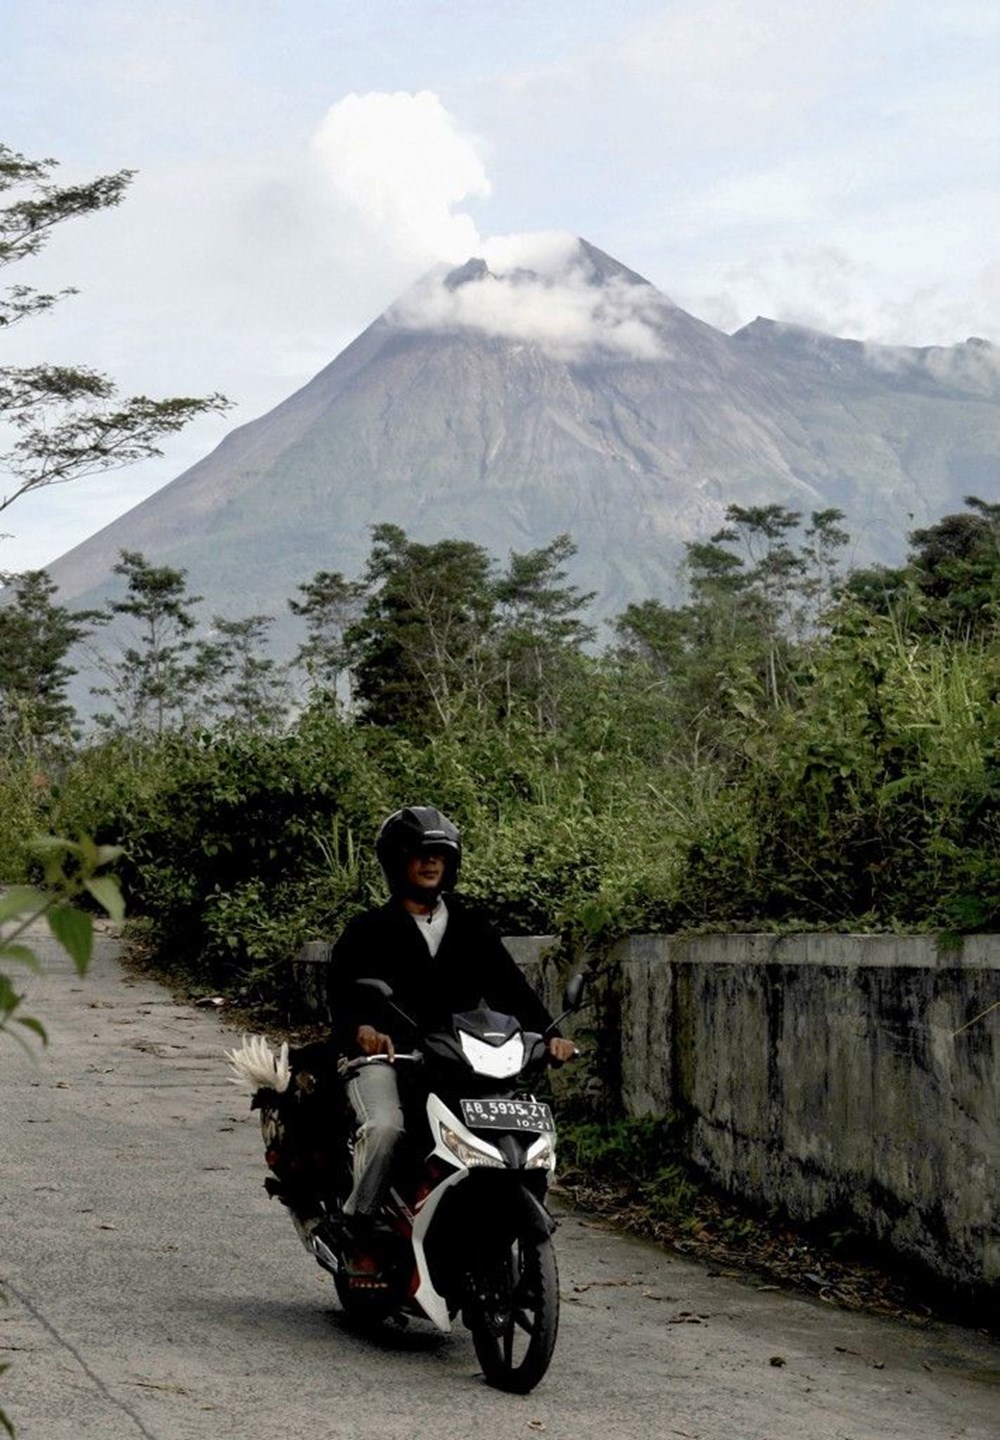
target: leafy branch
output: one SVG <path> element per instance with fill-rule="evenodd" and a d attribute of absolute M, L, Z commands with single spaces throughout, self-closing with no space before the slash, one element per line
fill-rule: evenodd
<path fill-rule="evenodd" d="M 55 836 L 38 837 L 32 847 L 44 863 L 44 884 L 40 886 L 19 886 L 8 889 L 0 898 L 0 964 L 16 964 L 35 974 L 41 970 L 41 960 L 27 937 L 38 922 L 44 919 L 52 936 L 69 955 L 78 974 L 84 974 L 90 962 L 93 945 L 93 917 L 77 903 L 89 895 L 113 920 L 120 921 L 125 911 L 117 878 L 101 872 L 121 854 L 119 847 L 96 844 L 86 836 L 75 842 Z M 20 1030 L 27 1030 L 44 1044 L 48 1042 L 45 1028 L 36 1017 L 20 1013 L 24 998 L 5 969 L 0 971 L 0 1033 L 5 1032 L 31 1053 L 30 1046 Z"/>

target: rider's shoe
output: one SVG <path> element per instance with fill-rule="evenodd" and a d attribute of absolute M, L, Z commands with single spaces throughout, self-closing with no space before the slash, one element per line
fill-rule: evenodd
<path fill-rule="evenodd" d="M 297 1211 L 290 1208 L 291 1216 L 296 1232 L 304 1246 L 312 1255 L 328 1268 L 335 1266 L 334 1254 L 339 1239 L 334 1226 L 329 1217 L 320 1211 Z"/>
<path fill-rule="evenodd" d="M 338 1267 L 339 1237 L 334 1226 L 328 1217 L 322 1216 L 310 1223 L 307 1231 L 308 1237 L 306 1241 L 307 1247 L 321 1265 L 335 1274 Z"/>

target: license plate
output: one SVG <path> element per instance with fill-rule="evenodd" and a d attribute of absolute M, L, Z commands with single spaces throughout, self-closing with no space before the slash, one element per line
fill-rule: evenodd
<path fill-rule="evenodd" d="M 516 1131 L 525 1131 L 538 1133 L 554 1131 L 555 1125 L 550 1107 L 546 1103 L 516 1099 L 464 1099 L 460 1102 L 464 1121 L 469 1127 Z"/>

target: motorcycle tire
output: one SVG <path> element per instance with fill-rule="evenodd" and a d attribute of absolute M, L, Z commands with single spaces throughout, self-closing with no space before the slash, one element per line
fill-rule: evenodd
<path fill-rule="evenodd" d="M 511 1393 L 526 1394 L 536 1386 L 547 1371 L 553 1352 L 558 1328 L 559 1308 L 558 1276 L 553 1241 L 525 1224 L 500 1262 L 505 1273 L 500 1291 L 504 1302 L 498 1306 L 477 1307 L 469 1317 L 475 1352 L 488 1385 Z"/>

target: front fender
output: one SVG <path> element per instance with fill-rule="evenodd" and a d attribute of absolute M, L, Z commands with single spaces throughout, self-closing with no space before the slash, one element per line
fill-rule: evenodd
<path fill-rule="evenodd" d="M 557 1222 L 537 1197 L 529 1190 L 525 1188 L 521 1192 L 525 1218 L 529 1232 L 541 1239 L 547 1238 L 552 1235 L 557 1227 Z"/>

